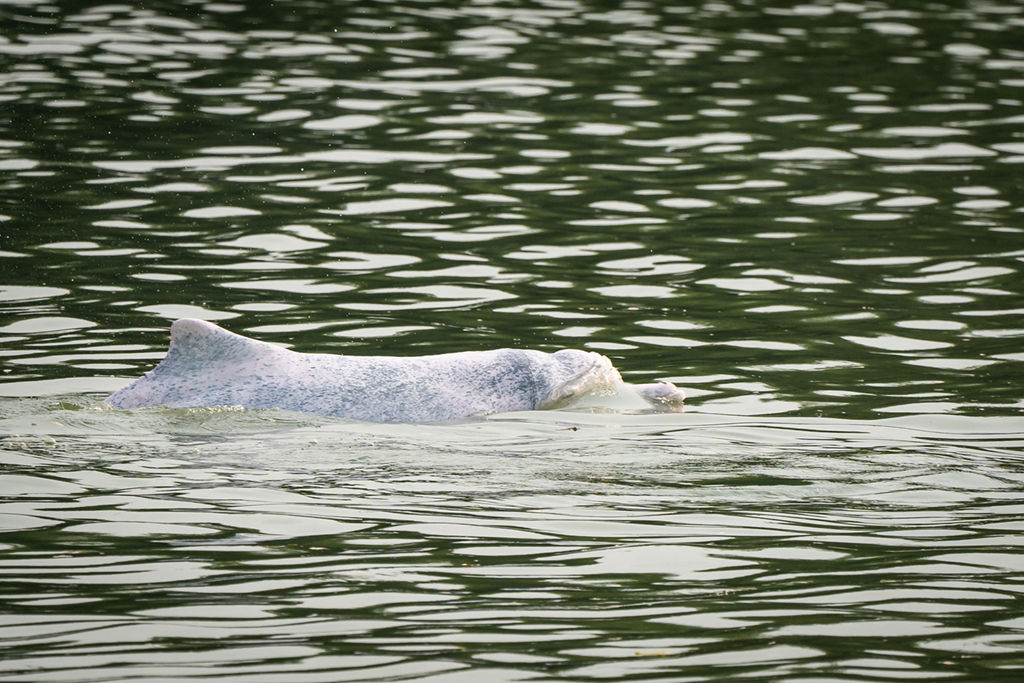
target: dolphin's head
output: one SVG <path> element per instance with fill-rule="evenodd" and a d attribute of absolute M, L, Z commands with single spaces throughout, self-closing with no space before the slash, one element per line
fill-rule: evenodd
<path fill-rule="evenodd" d="M 541 387 L 546 389 L 537 408 L 544 409 L 557 408 L 568 404 L 583 394 L 596 389 L 609 388 L 622 381 L 621 377 L 608 358 L 597 353 L 570 349 L 565 349 L 550 355 L 543 367 L 534 369 Z"/>

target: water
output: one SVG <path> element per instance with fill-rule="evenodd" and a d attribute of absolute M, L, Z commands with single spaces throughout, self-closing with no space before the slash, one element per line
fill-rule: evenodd
<path fill-rule="evenodd" d="M 111 5 L 25 2 L 0 4 L 0 573 L 0 676 L 9 681 L 232 680 L 801 680 L 1017 680 L 1024 662 L 1022 515 L 1022 190 L 1023 3 L 578 3 L 328 3 Z M 302 351 L 408 355 L 497 347 L 584 348 L 609 355 L 628 381 L 673 380 L 688 392 L 685 412 L 659 414 L 608 405 L 600 397 L 569 410 L 507 414 L 443 425 L 372 425 L 264 410 L 105 410 L 100 399 L 161 359 L 173 318 L 208 318 L 234 331 Z"/>

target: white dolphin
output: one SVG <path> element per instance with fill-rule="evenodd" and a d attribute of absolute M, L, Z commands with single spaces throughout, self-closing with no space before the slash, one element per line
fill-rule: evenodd
<path fill-rule="evenodd" d="M 683 401 L 683 392 L 670 383 L 626 386 L 608 358 L 593 352 L 561 350 L 551 354 L 537 351 L 509 349 L 464 352 L 416 357 L 358 356 L 300 353 L 234 334 L 204 320 L 182 319 L 172 323 L 168 354 L 153 370 L 105 399 L 116 409 L 166 406 L 174 408 L 224 405 L 285 410 L 373 422 L 437 422 L 502 412 L 558 408 L 591 391 L 626 387 L 654 405 L 677 405 Z"/>

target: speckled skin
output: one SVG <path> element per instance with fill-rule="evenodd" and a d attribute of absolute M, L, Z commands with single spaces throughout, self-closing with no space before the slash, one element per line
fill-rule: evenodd
<path fill-rule="evenodd" d="M 352 356 L 298 353 L 231 333 L 211 323 L 184 318 L 173 323 L 167 356 L 149 373 L 105 399 L 117 410 L 165 405 L 171 407 L 239 405 L 248 409 L 271 408 L 374 422 L 424 422 L 443 421 L 491 413 L 552 408 L 565 404 L 584 392 L 621 384 L 620 375 L 604 355 L 568 349 L 551 354 L 527 350 L 504 349 L 415 357 Z M 670 383 L 632 387 L 650 401 L 682 400 L 682 393 Z"/>

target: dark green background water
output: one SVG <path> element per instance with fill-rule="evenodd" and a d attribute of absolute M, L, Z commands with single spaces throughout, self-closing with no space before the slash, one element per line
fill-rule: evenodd
<path fill-rule="evenodd" d="M 0 3 L 0 391 L 3 674 L 6 680 L 578 680 L 891 680 L 904 677 L 1015 681 L 1024 662 L 1021 608 L 1021 413 L 1024 112 L 1024 3 L 562 2 L 338 2 L 90 4 Z M 103 411 L 98 400 L 163 357 L 170 320 L 194 316 L 301 351 L 409 355 L 507 346 L 592 349 L 610 356 L 628 380 L 674 380 L 690 396 L 684 414 L 647 415 L 595 409 L 500 416 L 465 424 L 382 428 L 263 411 Z"/>

